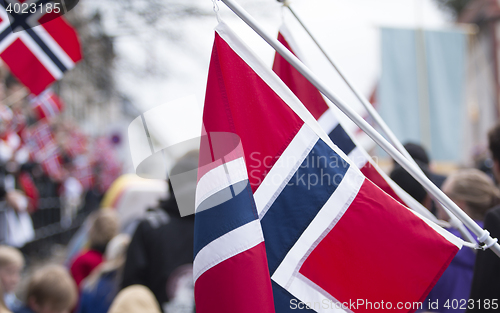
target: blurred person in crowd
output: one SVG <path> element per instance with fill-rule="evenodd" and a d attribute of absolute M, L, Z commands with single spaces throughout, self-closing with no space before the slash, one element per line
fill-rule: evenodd
<path fill-rule="evenodd" d="M 472 160 L 474 164 L 474 167 L 484 172 L 497 184 L 495 176 L 494 178 L 493 159 L 491 158 L 491 154 L 487 146 L 488 145 L 482 145 L 478 144 L 473 147 L 471 155 Z"/>
<path fill-rule="evenodd" d="M 21 307 L 22 303 L 17 298 L 14 292 L 15 292 L 21 278 L 21 273 L 23 269 L 25 262 L 23 255 L 18 249 L 8 246 L 0 245 L 0 281 L 3 287 L 2 298 L 5 302 L 7 308 L 13 311 Z"/>
<path fill-rule="evenodd" d="M 500 190 L 497 189 L 490 177 L 486 174 L 476 169 L 463 169 L 452 174 L 447 178 L 442 186 L 443 192 L 449 196 L 461 209 L 482 227 L 484 217 L 487 211 L 500 203 Z M 451 305 L 447 307 L 444 306 L 447 300 L 451 301 L 454 299 L 468 299 L 470 293 L 476 256 L 474 250 L 467 248 L 463 248 L 456 255 L 424 302 L 424 309 L 432 309 L 425 306 L 431 303 L 438 303 L 438 308 L 432 307 L 437 312 L 445 313 L 452 312 L 465 312 L 465 306 L 461 309 Z M 455 229 L 448 229 L 454 236 L 460 237 L 459 231 Z M 444 219 L 446 214 L 438 212 L 438 216 Z"/>
<path fill-rule="evenodd" d="M 409 142 L 404 145 L 404 147 L 410 155 L 425 174 L 439 189 L 442 185 L 446 178 L 446 176 L 442 175 L 436 173 L 432 170 L 431 161 L 427 152 L 424 147 L 418 144 Z M 437 215 L 437 206 L 435 202 L 429 198 L 429 202 L 430 206 L 424 205 L 435 215 Z"/>
<path fill-rule="evenodd" d="M 477 304 L 473 308 L 468 308 L 466 312 L 483 312 L 485 302 L 494 299 L 498 299 L 500 295 L 500 259 L 491 249 L 481 250 L 477 252 L 470 297 L 470 300 Z M 500 181 L 500 123 L 488 132 L 488 142 L 493 161 L 493 170 L 497 181 Z M 490 232 L 491 237 L 500 239 L 500 204 L 488 211 L 484 219 L 484 228 Z M 484 305 L 479 307 L 480 304 Z"/>
<path fill-rule="evenodd" d="M 403 168 L 399 164 L 395 163 L 394 167 L 389 176 L 395 182 L 404 190 L 411 196 L 425 207 L 431 211 L 432 205 L 432 201 L 430 197 L 427 192 L 422 185 L 418 182 Z M 422 166 L 422 170 L 427 177 L 429 174 L 426 168 Z M 416 163 L 420 166 L 422 162 L 416 159 Z"/>
<path fill-rule="evenodd" d="M 7 308 L 5 303 L 2 296 L 1 298 L 0 296 L 0 313 L 10 313 L 12 312 Z M 0 280 L 0 295 L 4 293 L 4 289 L 2 285 L 2 283 Z"/>
<path fill-rule="evenodd" d="M 408 152 L 412 158 L 416 161 L 420 168 L 424 170 L 426 174 L 429 178 L 436 186 L 440 188 L 446 179 L 446 176 L 438 174 L 433 172 L 430 163 L 430 159 L 426 150 L 421 145 L 409 142 L 404 145 L 404 147 Z"/>
<path fill-rule="evenodd" d="M 109 313 L 159 313 L 161 312 L 157 302 L 152 292 L 146 287 L 142 285 L 133 285 L 128 287 L 127 287 L 120 291 L 109 309 Z"/>
<path fill-rule="evenodd" d="M 152 291 L 160 305 L 162 312 L 169 301 L 173 301 L 172 297 L 178 294 L 190 294 L 191 300 L 186 299 L 184 306 L 194 306 L 192 283 L 189 291 L 170 291 L 167 295 L 167 286 L 187 286 L 172 281 L 184 281 L 183 277 L 191 275 L 189 279 L 192 282 L 192 268 L 194 244 L 194 215 L 189 215 L 181 218 L 179 210 L 171 184 L 169 182 L 169 197 L 165 200 L 160 202 L 160 208 L 149 210 L 146 214 L 145 219 L 138 224 L 127 252 L 127 256 L 123 276 L 122 288 L 137 284 L 146 286 Z M 181 158 L 170 172 L 182 173 L 194 170 L 198 167 L 199 151 L 192 151 Z M 195 194 L 196 182 L 187 182 L 177 191 L 188 194 Z M 178 268 L 184 268 L 188 265 L 191 269 L 191 274 L 187 271 L 178 272 Z M 172 273 L 180 273 L 184 275 L 176 275 Z"/>
<path fill-rule="evenodd" d="M 77 288 L 73 280 L 66 269 L 60 265 L 49 265 L 35 271 L 29 280 L 26 293 L 26 302 L 24 307 L 13 311 L 15 313 L 69 313 L 75 306 L 77 299 Z"/>
<path fill-rule="evenodd" d="M 119 226 L 118 218 L 115 212 L 110 209 L 100 209 L 95 215 L 93 222 L 88 234 L 88 240 L 89 246 L 88 250 L 81 253 L 75 257 L 70 267 L 71 274 L 75 281 L 79 288 L 81 283 L 99 264 L 103 262 L 104 253 L 110 240 L 118 234 Z"/>
<path fill-rule="evenodd" d="M 81 293 L 79 306 L 77 312 L 80 313 L 106 313 L 118 291 L 125 260 L 126 251 L 131 239 L 129 235 L 123 234 L 119 234 L 108 243 L 105 254 L 105 261 L 94 270 L 84 281 Z"/>
<path fill-rule="evenodd" d="M 19 168 L 12 155 L 6 160 L 0 160 L 0 243 L 18 247 L 21 247 L 34 238 L 34 232 L 32 220 L 28 212 L 30 208 L 30 203 L 28 197 L 20 190 L 16 189 L 16 174 Z"/>

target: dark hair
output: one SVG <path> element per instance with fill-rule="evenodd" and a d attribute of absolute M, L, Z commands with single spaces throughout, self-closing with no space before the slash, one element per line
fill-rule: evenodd
<path fill-rule="evenodd" d="M 394 168 L 390 174 L 390 178 L 400 186 L 404 190 L 411 196 L 419 202 L 423 203 L 427 195 L 426 191 L 421 184 L 414 179 L 407 171 L 398 164 L 396 164 Z M 422 168 L 422 162 L 416 160 L 417 163 L 422 169 L 426 176 L 429 176 L 427 171 L 424 165 L 424 168 Z"/>
<path fill-rule="evenodd" d="M 421 145 L 414 143 L 409 142 L 404 145 L 404 147 L 415 161 L 416 159 L 426 165 L 429 165 L 430 160 L 426 151 Z"/>
<path fill-rule="evenodd" d="M 181 218 L 180 212 L 177 203 L 173 189 L 169 180 L 167 180 L 169 192 L 168 198 L 160 199 L 159 202 L 158 206 L 166 212 L 170 217 Z M 193 214 L 182 217 L 185 219 L 194 219 L 194 214 Z"/>
<path fill-rule="evenodd" d="M 491 153 L 494 160 L 499 161 L 500 161 L 500 124 L 497 124 L 496 126 L 491 129 L 488 133 L 488 135 L 489 149 Z"/>

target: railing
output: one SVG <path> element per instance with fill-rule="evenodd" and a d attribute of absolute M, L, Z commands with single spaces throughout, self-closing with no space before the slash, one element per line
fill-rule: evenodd
<path fill-rule="evenodd" d="M 40 198 L 38 204 L 38 208 L 36 212 L 31 215 L 35 232 L 35 236 L 34 240 L 28 243 L 21 249 L 23 253 L 29 257 L 42 258 L 48 257 L 53 253 L 53 248 L 57 246 L 66 245 L 78 229 L 83 223 L 89 213 L 81 209 L 84 206 L 80 206 L 80 210 L 69 220 L 63 221 L 62 218 L 61 200 L 57 197 L 51 197 L 47 198 Z"/>

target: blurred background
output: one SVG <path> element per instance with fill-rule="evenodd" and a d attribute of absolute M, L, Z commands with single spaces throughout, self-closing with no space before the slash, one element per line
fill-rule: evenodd
<path fill-rule="evenodd" d="M 130 174 L 136 171 L 129 145 L 130 124 L 142 114 L 181 98 L 190 97 L 189 114 L 177 115 L 180 105 L 167 107 L 161 111 L 168 118 L 169 139 L 155 138 L 167 147 L 183 140 L 186 131 L 199 133 L 210 54 L 217 22 L 212 1 L 202 0 L 82 0 L 64 16 L 78 34 L 83 58 L 47 91 L 35 98 L 3 61 L 0 67 L 0 174 L 6 199 L 2 209 L 6 217 L 0 220 L 0 242 L 20 248 L 29 261 L 58 257 L 68 260 L 77 253 L 90 226 L 81 227 L 89 215 L 100 207 L 118 209 L 122 230 L 131 225 L 168 193 L 165 181 L 146 180 Z M 490 174 L 493 163 L 487 149 L 487 131 L 498 122 L 500 111 L 500 51 L 498 45 L 500 34 L 500 3 L 495 0 L 293 0 L 291 5 L 330 56 L 358 90 L 367 97 L 401 141 L 418 143 L 428 151 L 433 172 L 445 174 L 462 167 L 476 167 Z M 240 4 L 263 25 L 269 34 L 276 35 L 284 22 L 293 35 L 305 62 L 331 89 L 369 121 L 366 111 L 294 18 L 277 0 L 239 0 Z M 271 69 L 275 51 L 221 3 L 217 2 L 219 14 Z M 385 170 L 389 171 L 393 162 L 345 117 L 341 121 Z M 192 147 L 188 145 L 166 156 L 168 167 Z M 42 108 L 48 103 L 52 106 L 50 113 Z"/>

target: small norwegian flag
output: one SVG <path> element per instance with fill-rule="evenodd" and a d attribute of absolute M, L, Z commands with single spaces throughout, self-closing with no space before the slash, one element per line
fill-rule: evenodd
<path fill-rule="evenodd" d="M 39 121 L 34 125 L 24 130 L 22 134 L 23 139 L 30 153 L 31 158 L 35 161 L 41 164 L 45 172 L 52 178 L 59 181 L 63 176 L 63 169 L 61 159 L 61 153 L 53 135 L 49 124 L 44 121 Z"/>
<path fill-rule="evenodd" d="M 60 98 L 50 89 L 47 89 L 39 95 L 30 99 L 31 106 L 36 115 L 39 120 L 46 118 L 51 118 L 59 115 L 64 109 L 64 105 Z"/>
<path fill-rule="evenodd" d="M 61 156 L 58 149 L 55 149 L 48 153 L 45 158 L 41 163 L 42 167 L 49 177 L 53 179 L 58 181 L 62 180 L 64 171 L 61 162 Z"/>
<path fill-rule="evenodd" d="M 94 173 L 92 164 L 88 157 L 82 155 L 77 157 L 74 161 L 74 167 L 72 171 L 71 170 L 71 175 L 79 181 L 85 190 L 89 190 L 93 187 L 94 183 Z"/>
<path fill-rule="evenodd" d="M 64 151 L 72 158 L 76 158 L 81 155 L 85 154 L 87 152 L 88 140 L 86 135 L 78 131 L 71 131 L 69 138 L 65 144 Z"/>
<path fill-rule="evenodd" d="M 38 154 L 47 147 L 52 145 L 56 145 L 51 129 L 49 124 L 43 121 L 41 121 L 30 127 L 25 129 L 22 134 L 22 137 L 28 148 L 32 154 Z"/>
<path fill-rule="evenodd" d="M 31 10 L 33 4 L 36 8 L 42 5 L 46 6 L 52 1 L 42 0 L 29 1 L 27 10 L 16 10 L 17 7 L 22 8 L 26 1 L 10 0 L 0 0 L 0 56 L 12 72 L 35 96 L 43 91 L 53 82 L 62 78 L 64 72 L 74 67 L 76 62 L 82 59 L 81 46 L 76 31 L 66 21 L 63 17 L 59 16 L 58 10 L 44 10 L 49 13 L 41 14 L 40 10 Z"/>

